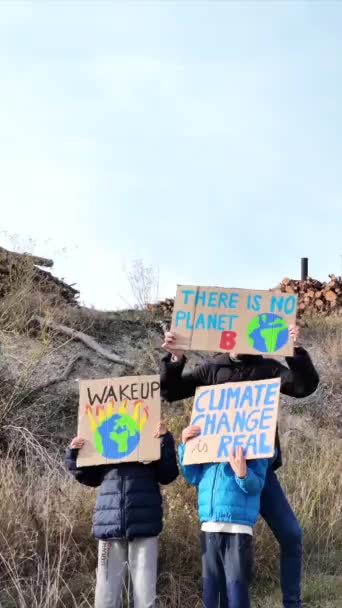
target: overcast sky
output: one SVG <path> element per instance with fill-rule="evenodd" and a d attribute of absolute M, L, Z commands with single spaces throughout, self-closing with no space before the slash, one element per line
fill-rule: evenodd
<path fill-rule="evenodd" d="M 174 296 L 176 283 L 265 288 L 273 286 L 284 276 L 299 277 L 301 255 L 310 257 L 310 273 L 321 280 L 331 272 L 341 273 L 342 161 L 342 2 L 227 2 L 161 2 L 34 0 L 0 0 L 0 174 L 1 226 L 0 245 L 16 244 L 55 258 L 55 273 L 78 285 L 83 302 L 108 310 L 123 306 L 122 296 L 132 302 L 124 269 L 136 258 L 160 268 L 160 296 Z"/>

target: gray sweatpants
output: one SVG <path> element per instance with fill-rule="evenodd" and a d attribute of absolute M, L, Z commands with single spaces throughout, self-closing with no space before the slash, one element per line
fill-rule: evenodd
<path fill-rule="evenodd" d="M 149 537 L 136 539 L 132 541 L 122 540 L 114 540 L 107 542 L 99 541 L 98 563 L 95 599 L 95 608 L 119 608 L 121 591 L 125 580 L 126 573 L 128 568 L 133 584 L 134 608 L 154 608 L 156 597 L 157 563 L 158 551 L 158 537 Z"/>

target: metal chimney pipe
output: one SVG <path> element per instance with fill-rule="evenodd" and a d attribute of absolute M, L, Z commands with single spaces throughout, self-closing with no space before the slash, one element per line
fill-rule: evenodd
<path fill-rule="evenodd" d="M 301 258 L 301 280 L 303 281 L 307 279 L 308 277 L 308 258 Z"/>

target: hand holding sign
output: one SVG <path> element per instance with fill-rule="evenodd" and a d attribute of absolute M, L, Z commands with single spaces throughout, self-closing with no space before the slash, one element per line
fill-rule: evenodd
<path fill-rule="evenodd" d="M 191 439 L 197 436 L 201 433 L 201 428 L 198 426 L 194 425 L 190 425 L 183 430 L 182 435 L 182 442 L 185 443 Z"/>
<path fill-rule="evenodd" d="M 166 434 L 167 432 L 167 426 L 165 422 L 161 421 L 157 426 L 153 435 L 154 438 L 159 438 Z"/>
<path fill-rule="evenodd" d="M 162 347 L 165 351 L 170 353 L 173 357 L 177 359 L 181 359 L 184 355 L 183 351 L 179 349 L 175 346 L 176 342 L 176 337 L 174 333 L 170 332 L 166 332 L 164 336 L 164 342 L 162 346 Z"/>
<path fill-rule="evenodd" d="M 73 449 L 82 449 L 85 443 L 85 440 L 82 438 L 77 436 L 73 438 L 70 444 L 70 448 Z"/>
<path fill-rule="evenodd" d="M 295 344 L 298 339 L 300 334 L 300 328 L 296 325 L 292 325 L 290 326 L 289 327 L 289 334 Z"/>
<path fill-rule="evenodd" d="M 247 473 L 247 463 L 244 455 L 244 451 L 242 447 L 240 446 L 239 446 L 236 451 L 236 452 L 232 457 L 230 461 L 231 468 L 232 468 L 234 472 L 237 476 L 238 477 L 242 479 L 246 477 Z"/>

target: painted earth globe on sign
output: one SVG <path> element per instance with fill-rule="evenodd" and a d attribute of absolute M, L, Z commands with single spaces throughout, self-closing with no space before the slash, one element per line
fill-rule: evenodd
<path fill-rule="evenodd" d="M 247 339 L 254 349 L 260 352 L 276 352 L 287 344 L 289 337 L 289 331 L 286 321 L 280 316 L 273 313 L 263 313 L 251 319 L 247 327 Z"/>
<path fill-rule="evenodd" d="M 100 424 L 97 428 L 94 434 L 95 450 L 105 458 L 116 459 L 122 458 L 128 455 L 135 450 L 139 443 L 140 437 L 140 431 L 137 423 L 130 415 L 120 413 L 114 414 Z"/>

